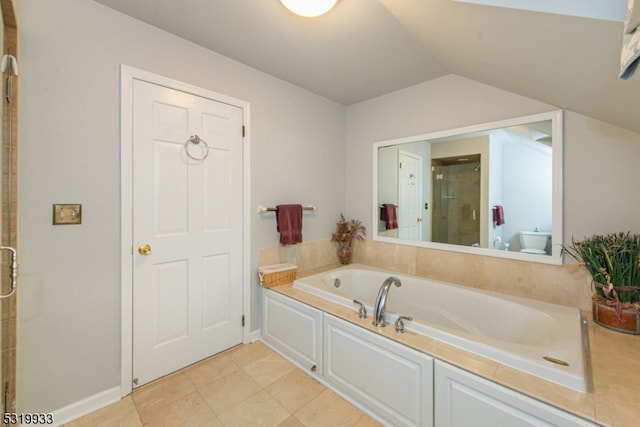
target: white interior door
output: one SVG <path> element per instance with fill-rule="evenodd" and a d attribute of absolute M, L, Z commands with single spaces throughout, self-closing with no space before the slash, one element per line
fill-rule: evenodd
<path fill-rule="evenodd" d="M 398 237 L 403 239 L 418 240 L 422 240 L 422 158 L 415 154 L 399 151 L 399 157 L 398 180 Z"/>
<path fill-rule="evenodd" d="M 135 385 L 141 385 L 242 342 L 242 190 L 242 129 L 243 113 L 242 108 L 136 79 L 133 84 L 133 376 Z M 203 141 L 198 144 L 187 142 L 195 134 Z"/>

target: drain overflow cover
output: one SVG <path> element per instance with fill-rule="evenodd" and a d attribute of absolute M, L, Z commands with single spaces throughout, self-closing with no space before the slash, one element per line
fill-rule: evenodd
<path fill-rule="evenodd" d="M 565 361 L 548 356 L 543 356 L 543 359 L 553 363 L 556 364 L 563 366 L 569 366 L 569 363 L 565 362 Z"/>

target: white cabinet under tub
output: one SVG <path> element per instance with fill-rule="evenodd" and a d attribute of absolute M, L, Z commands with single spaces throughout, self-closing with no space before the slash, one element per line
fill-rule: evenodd
<path fill-rule="evenodd" d="M 393 426 L 414 426 L 429 427 L 433 425 L 433 397 L 432 393 L 433 375 L 433 358 L 309 306 L 270 290 L 265 290 L 263 294 L 263 340 L 274 348 L 326 382 L 350 397 Z"/>
<path fill-rule="evenodd" d="M 512 390 L 440 361 L 436 361 L 434 368 L 435 425 L 439 427 L 467 427 L 490 426 L 528 427 L 552 426 L 573 427 L 594 427 L 595 424 Z"/>
<path fill-rule="evenodd" d="M 433 358 L 370 332 L 360 327 L 327 314 L 324 314 L 324 379 L 329 382 L 395 426 L 432 426 L 433 412 Z"/>
<path fill-rule="evenodd" d="M 265 290 L 263 297 L 263 326 L 262 335 L 264 340 L 273 347 L 297 362 L 302 367 L 316 375 L 322 375 L 322 316 L 323 312 L 314 308 L 281 295 L 274 291 Z"/>
<path fill-rule="evenodd" d="M 263 301 L 263 340 L 303 367 L 320 381 L 338 390 L 363 406 L 389 426 L 480 427 L 491 426 L 528 427 L 534 426 L 592 427 L 596 424 L 431 357 L 359 326 L 326 313 L 271 290 L 265 290 Z M 357 310 L 353 310 L 354 319 L 357 319 Z"/>

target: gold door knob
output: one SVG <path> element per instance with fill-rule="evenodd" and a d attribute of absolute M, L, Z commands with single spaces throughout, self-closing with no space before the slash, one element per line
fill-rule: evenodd
<path fill-rule="evenodd" d="M 139 246 L 138 251 L 141 255 L 147 256 L 148 255 L 151 253 L 151 246 L 148 244 L 141 244 L 143 245 Z"/>

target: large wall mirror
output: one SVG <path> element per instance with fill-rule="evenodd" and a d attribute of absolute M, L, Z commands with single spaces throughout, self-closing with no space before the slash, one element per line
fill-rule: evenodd
<path fill-rule="evenodd" d="M 411 137 L 374 143 L 373 225 L 377 227 L 372 239 L 379 241 L 552 264 L 561 264 L 562 226 L 562 110 Z"/>

